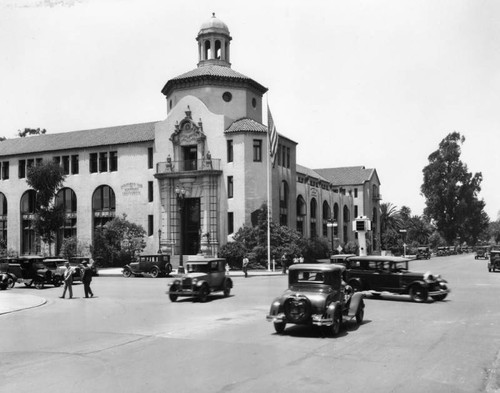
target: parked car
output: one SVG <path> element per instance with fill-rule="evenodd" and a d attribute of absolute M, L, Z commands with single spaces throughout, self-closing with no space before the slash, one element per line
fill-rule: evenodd
<path fill-rule="evenodd" d="M 342 278 L 346 270 L 344 266 L 333 264 L 304 264 L 291 266 L 289 270 L 289 281 L 287 290 L 273 301 L 266 319 L 274 324 L 275 331 L 279 334 L 283 333 L 288 323 L 299 325 L 312 325 L 329 328 L 334 337 L 340 332 L 342 323 L 355 318 L 358 324 L 362 323 L 364 316 L 364 294 L 360 292 L 354 294 L 351 287 L 346 285 Z"/>
<path fill-rule="evenodd" d="M 496 249 L 492 249 L 490 252 L 490 258 L 488 262 L 488 271 L 491 272 L 495 272 L 496 270 L 500 270 L 500 250 Z"/>
<path fill-rule="evenodd" d="M 431 254 L 430 250 L 428 246 L 419 246 L 416 251 L 416 259 L 430 259 L 431 255 Z"/>
<path fill-rule="evenodd" d="M 449 247 L 441 246 L 443 247 L 438 247 L 436 253 L 437 256 L 446 256 L 450 255 Z"/>
<path fill-rule="evenodd" d="M 382 256 L 358 256 L 347 259 L 347 283 L 352 286 L 354 291 L 373 291 L 374 294 L 378 295 L 382 292 L 387 292 L 404 295 L 406 294 L 410 295 L 411 299 L 416 302 L 426 302 L 429 296 L 435 300 L 444 300 L 450 291 L 447 286 L 447 282 L 438 275 L 436 276 L 429 272 L 425 273 L 409 272 L 409 259 L 400 257 Z"/>
<path fill-rule="evenodd" d="M 80 271 L 81 270 L 80 266 L 84 263 L 82 262 L 88 262 L 92 272 L 92 276 L 98 276 L 99 274 L 98 268 L 99 264 L 97 260 L 92 263 L 91 262 L 91 258 L 89 257 L 70 257 L 69 260 L 71 266 L 78 266 Z"/>
<path fill-rule="evenodd" d="M 15 274 L 10 271 L 9 266 L 8 259 L 1 259 L 0 262 L 0 289 L 3 290 L 14 287 L 16 282 L 17 282 L 17 278 Z"/>
<path fill-rule="evenodd" d="M 210 293 L 218 292 L 222 292 L 225 297 L 229 296 L 230 292 L 233 287 L 233 281 L 229 276 L 225 269 L 226 263 L 225 259 L 221 258 L 199 258 L 201 259 L 190 260 L 185 264 L 186 273 L 177 278 L 171 283 L 167 292 L 171 301 L 175 302 L 179 296 L 186 296 L 195 298 L 202 302 L 206 302 Z"/>
<path fill-rule="evenodd" d="M 42 289 L 47 283 L 56 286 L 60 286 L 62 282 L 59 274 L 56 274 L 57 267 L 49 266 L 48 268 L 44 263 L 44 257 L 40 256 L 29 255 L 27 256 L 21 256 L 17 258 L 9 258 L 8 262 L 9 266 L 9 271 L 17 277 L 17 282 L 23 283 L 29 287 L 33 285 L 38 289 Z"/>
<path fill-rule="evenodd" d="M 44 259 L 43 263 L 47 269 L 51 270 L 54 278 L 59 280 L 61 284 L 64 280 L 64 274 L 66 269 L 65 264 L 69 260 L 61 258 L 51 257 Z M 73 282 L 82 281 L 83 276 L 81 267 L 78 263 L 70 262 L 70 265 L 73 270 Z"/>
<path fill-rule="evenodd" d="M 172 266 L 170 263 L 170 256 L 162 254 L 155 254 L 153 255 L 140 255 L 136 261 L 124 266 L 122 272 L 123 276 L 128 277 L 146 274 L 148 274 L 155 278 L 161 276 L 168 276 L 172 271 Z"/>
<path fill-rule="evenodd" d="M 345 265 L 345 263 L 346 259 L 350 257 L 355 256 L 355 254 L 333 254 L 327 259 L 328 258 L 321 259 L 317 259 L 316 262 L 319 263 L 336 264 Z"/>
<path fill-rule="evenodd" d="M 476 248 L 476 252 L 475 259 L 488 259 L 488 253 L 489 247 L 487 246 L 477 246 Z"/>

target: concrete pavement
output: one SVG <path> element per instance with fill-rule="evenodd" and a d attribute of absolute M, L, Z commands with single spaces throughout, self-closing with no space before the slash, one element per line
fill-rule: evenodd
<path fill-rule="evenodd" d="M 46 299 L 40 296 L 21 294 L 15 288 L 6 290 L 0 291 L 0 315 L 36 307 L 40 306 L 46 303 Z M 103 268 L 99 270 L 99 277 L 115 277 L 122 276 L 122 268 Z M 264 269 L 260 270 L 250 270 L 248 273 L 248 277 L 276 275 L 282 275 L 281 271 L 270 271 Z M 244 275 L 243 271 L 239 270 L 231 270 L 229 274 L 233 277 L 243 277 Z M 174 270 L 171 277 L 174 277 L 178 272 Z"/>

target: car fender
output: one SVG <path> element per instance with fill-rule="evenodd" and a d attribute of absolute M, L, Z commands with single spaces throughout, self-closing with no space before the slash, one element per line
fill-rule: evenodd
<path fill-rule="evenodd" d="M 210 292 L 211 290 L 209 283 L 205 280 L 200 280 L 196 282 L 196 288 L 200 288 L 205 285 L 206 285 Z"/>
<path fill-rule="evenodd" d="M 231 278 L 227 277 L 226 277 L 223 283 L 223 286 L 224 288 L 227 282 L 229 284 L 229 288 L 233 288 L 233 282 Z"/>
<path fill-rule="evenodd" d="M 271 304 L 269 315 L 276 315 L 281 311 L 282 311 L 283 302 L 283 298 L 281 297 L 276 297 Z"/>
<path fill-rule="evenodd" d="M 349 315 L 356 315 L 357 312 L 359 308 L 362 303 L 362 301 L 365 297 L 365 294 L 362 292 L 357 292 L 352 295 L 350 302 L 349 313 Z"/>
<path fill-rule="evenodd" d="M 334 320 L 333 319 L 334 316 L 338 309 L 341 314 L 342 314 L 342 310 L 340 308 L 340 302 L 336 301 L 329 304 L 326 310 L 326 318 Z"/>

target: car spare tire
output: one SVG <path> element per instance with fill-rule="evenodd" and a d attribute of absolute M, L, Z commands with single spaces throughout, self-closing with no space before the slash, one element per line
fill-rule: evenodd
<path fill-rule="evenodd" d="M 301 296 L 294 296 L 287 299 L 284 304 L 284 309 L 286 317 L 290 322 L 295 323 L 302 323 L 306 321 L 310 318 L 311 312 L 311 304 L 308 298 Z"/>

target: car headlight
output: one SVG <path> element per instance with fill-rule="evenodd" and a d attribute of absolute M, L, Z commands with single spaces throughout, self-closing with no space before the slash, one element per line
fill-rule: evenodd
<path fill-rule="evenodd" d="M 196 285 L 198 281 L 199 280 L 195 278 L 192 280 L 192 284 L 195 285 Z"/>
<path fill-rule="evenodd" d="M 278 301 L 274 301 L 272 304 L 273 307 L 279 307 L 280 306 L 280 302 Z"/>

